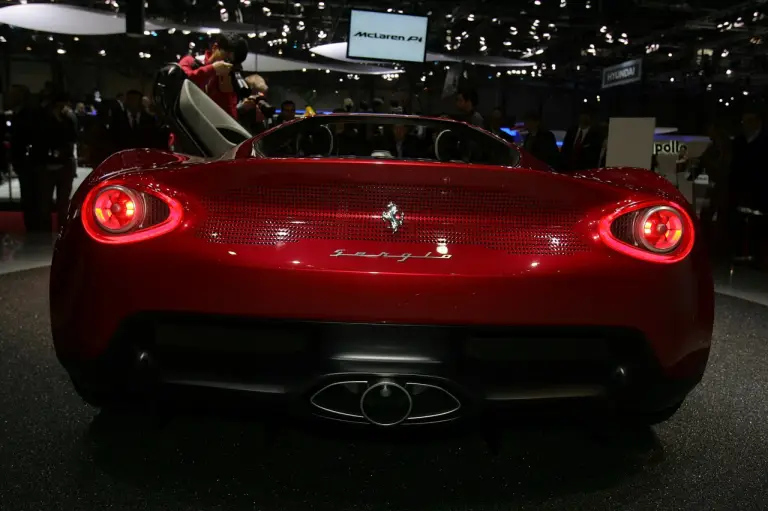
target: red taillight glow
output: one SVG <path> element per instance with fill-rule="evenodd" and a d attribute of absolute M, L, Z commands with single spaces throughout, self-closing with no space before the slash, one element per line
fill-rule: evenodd
<path fill-rule="evenodd" d="M 658 203 L 638 203 L 624 207 L 604 217 L 599 224 L 599 234 L 602 241 L 611 248 L 623 254 L 646 261 L 662 263 L 674 263 L 682 260 L 690 254 L 694 243 L 694 224 L 690 217 L 682 207 L 670 202 L 662 204 Z M 630 219 L 631 223 L 627 239 L 619 239 L 613 229 L 614 223 L 621 219 Z"/>
<path fill-rule="evenodd" d="M 143 203 L 141 197 L 133 191 L 121 186 L 111 186 L 101 189 L 93 200 L 93 211 L 95 220 L 99 227 L 108 233 L 115 234 L 127 232 L 136 227 L 143 216 Z"/>
<path fill-rule="evenodd" d="M 651 209 L 643 213 L 637 223 L 639 230 L 637 238 L 644 247 L 653 252 L 660 253 L 668 253 L 673 251 L 682 243 L 684 229 L 682 215 L 672 208 L 664 206 L 660 206 Z"/>
<path fill-rule="evenodd" d="M 142 192 L 123 185 L 107 185 L 95 188 L 88 193 L 82 207 L 82 222 L 86 231 L 94 240 L 109 244 L 120 244 L 141 241 L 156 237 L 172 231 L 181 223 L 183 208 L 177 200 L 156 191 Z M 149 212 L 150 201 L 161 201 L 167 208 L 167 214 L 159 218 Z"/>

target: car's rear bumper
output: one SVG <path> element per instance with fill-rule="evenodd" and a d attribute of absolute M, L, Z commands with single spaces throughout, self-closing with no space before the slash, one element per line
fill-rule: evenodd
<path fill-rule="evenodd" d="M 124 321 L 104 355 L 86 362 L 63 358 L 62 362 L 76 380 L 152 399 L 170 392 L 177 396 L 192 395 L 196 404 L 242 403 L 266 414 L 278 409 L 305 415 L 356 423 L 434 424 L 504 411 L 543 413 L 566 411 L 574 404 L 577 410 L 651 412 L 674 406 L 698 383 L 706 365 L 708 348 L 695 352 L 681 362 L 684 376 L 672 378 L 663 370 L 642 333 L 631 329 L 604 327 L 514 327 L 421 326 L 261 320 L 178 314 L 143 314 Z M 363 394 L 368 388 L 380 384 L 373 391 L 395 392 L 407 405 L 390 406 Z M 360 411 L 366 406 L 385 415 L 373 417 Z"/>

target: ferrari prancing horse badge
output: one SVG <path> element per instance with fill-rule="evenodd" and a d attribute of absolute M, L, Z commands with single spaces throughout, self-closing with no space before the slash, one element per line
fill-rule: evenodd
<path fill-rule="evenodd" d="M 397 232 L 403 224 L 404 220 L 404 213 L 400 211 L 398 207 L 394 202 L 390 202 L 387 206 L 387 209 L 383 212 L 381 217 L 383 221 L 388 223 L 393 232 Z"/>

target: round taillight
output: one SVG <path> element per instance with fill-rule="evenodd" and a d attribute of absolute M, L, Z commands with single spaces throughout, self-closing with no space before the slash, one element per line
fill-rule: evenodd
<path fill-rule="evenodd" d="M 684 235 L 684 221 L 680 213 L 670 206 L 658 206 L 649 209 L 638 217 L 636 227 L 638 241 L 649 251 L 662 254 L 672 252 L 680 245 Z"/>
<path fill-rule="evenodd" d="M 139 225 L 143 212 L 143 203 L 141 197 L 135 192 L 122 186 L 109 186 L 99 191 L 93 202 L 93 214 L 97 225 L 106 232 L 116 234 L 127 232 Z"/>

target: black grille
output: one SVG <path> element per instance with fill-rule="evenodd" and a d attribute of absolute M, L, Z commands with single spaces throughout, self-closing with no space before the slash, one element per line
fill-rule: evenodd
<path fill-rule="evenodd" d="M 638 212 L 631 212 L 615 219 L 611 225 L 611 232 L 618 240 L 631 245 L 636 245 L 634 230 Z"/>
<path fill-rule="evenodd" d="M 144 201 L 146 209 L 146 216 L 141 228 L 149 227 L 156 225 L 166 220 L 170 214 L 170 210 L 167 204 L 160 199 L 148 194 L 144 194 Z"/>
<path fill-rule="evenodd" d="M 414 374 L 423 371 L 469 385 L 494 385 L 531 383 L 600 384 L 608 380 L 618 364 L 646 374 L 655 367 L 655 360 L 642 334 L 630 329 L 606 327 L 511 327 L 421 326 L 289 321 L 270 321 L 183 315 L 151 316 L 136 319 L 122 328 L 123 340 L 135 342 L 138 331 L 152 334 L 153 342 L 141 346 L 152 352 L 165 372 L 187 379 L 206 379 L 212 381 L 256 382 L 262 380 L 283 384 L 298 384 L 314 375 L 361 370 L 339 361 L 339 354 L 354 352 L 390 354 L 395 353 L 410 359 L 430 359 L 432 363 L 408 362 L 397 370 Z M 386 372 L 396 368 L 379 366 L 373 371 Z"/>

